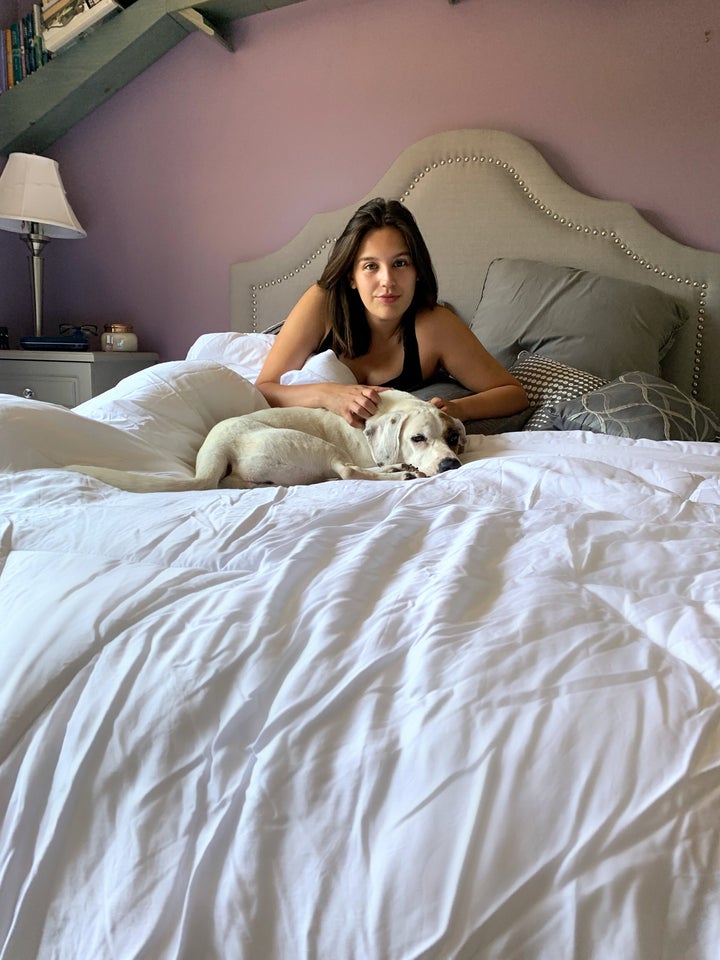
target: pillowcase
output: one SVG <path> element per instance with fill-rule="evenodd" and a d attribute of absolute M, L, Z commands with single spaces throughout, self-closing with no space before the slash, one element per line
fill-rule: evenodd
<path fill-rule="evenodd" d="M 519 413 L 504 417 L 463 421 L 467 435 L 493 435 L 504 433 L 521 431 L 532 415 L 534 410 L 530 407 Z M 436 396 L 445 399 L 457 399 L 471 395 L 473 391 L 469 390 L 456 381 L 447 379 L 432 382 L 412 392 L 421 399 L 429 400 Z"/>
<path fill-rule="evenodd" d="M 200 335 L 190 347 L 186 356 L 186 360 L 205 360 L 223 364 L 254 383 L 276 338 L 272 335 L 261 333 L 244 333 L 227 331 Z"/>
<path fill-rule="evenodd" d="M 668 351 L 677 332 L 687 320 L 686 310 L 671 297 L 651 286 L 604 276 L 587 271 L 534 261 L 500 258 L 489 265 L 480 301 L 470 327 L 489 352 L 508 368 L 520 350 L 539 353 L 610 381 L 631 368 L 659 375 L 661 359 Z"/>
<path fill-rule="evenodd" d="M 636 439 L 702 441 L 716 440 L 720 434 L 720 420 L 710 409 L 687 396 L 675 386 L 661 379 L 639 371 L 630 371 L 605 386 L 575 399 L 555 404 L 548 415 L 557 430 L 583 430 Z"/>
<path fill-rule="evenodd" d="M 488 436 L 506 433 L 518 432 L 527 429 L 527 425 L 535 412 L 531 406 L 518 413 L 503 417 L 463 421 L 467 435 L 483 435 Z"/>
<path fill-rule="evenodd" d="M 332 350 L 328 349 L 322 353 L 311 355 L 301 369 L 288 371 L 280 376 L 280 384 L 301 384 L 331 382 L 349 385 L 357 384 L 357 380 L 351 370 L 339 360 Z"/>
<path fill-rule="evenodd" d="M 550 409 L 560 401 L 571 400 L 604 385 L 607 381 L 588 372 L 569 366 L 551 358 L 523 351 L 510 369 L 510 373 L 521 383 L 527 394 L 531 410 L 531 414 L 525 425 L 524 430 L 551 430 L 556 428 L 549 415 Z"/>
<path fill-rule="evenodd" d="M 201 335 L 192 345 L 187 354 L 186 360 L 210 360 L 223 364 L 253 383 L 256 381 L 276 337 L 266 333 L 221 332 Z M 348 367 L 339 360 L 330 349 L 318 354 L 311 355 L 301 369 L 288 371 L 280 377 L 281 384 L 301 384 L 327 382 L 356 384 L 357 380 Z"/>

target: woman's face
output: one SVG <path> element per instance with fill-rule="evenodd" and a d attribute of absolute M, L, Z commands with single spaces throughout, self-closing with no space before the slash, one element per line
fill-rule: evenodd
<path fill-rule="evenodd" d="M 350 278 L 351 287 L 357 290 L 365 309 L 368 320 L 398 323 L 411 304 L 415 291 L 417 272 L 402 234 L 395 227 L 382 227 L 368 232 L 360 245 Z"/>

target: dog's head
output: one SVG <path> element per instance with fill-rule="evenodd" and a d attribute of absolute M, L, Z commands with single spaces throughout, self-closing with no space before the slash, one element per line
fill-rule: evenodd
<path fill-rule="evenodd" d="M 402 463 L 410 465 L 428 477 L 445 471 L 458 468 L 461 464 L 458 458 L 465 446 L 466 434 L 462 421 L 452 418 L 428 402 L 398 391 L 386 391 L 381 396 L 381 403 L 377 413 L 366 422 L 364 433 L 376 463 L 380 466 Z"/>

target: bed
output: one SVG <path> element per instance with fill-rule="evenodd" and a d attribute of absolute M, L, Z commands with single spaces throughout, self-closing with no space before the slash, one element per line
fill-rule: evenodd
<path fill-rule="evenodd" d="M 410 147 L 371 191 L 343 210 L 318 214 L 282 251 L 231 268 L 231 329 L 201 335 L 185 359 L 157 364 L 73 410 L 9 396 L 0 397 L 0 959 L 215 960 L 471 960 L 715 960 L 720 942 L 720 329 L 720 255 L 688 248 L 662 235 L 626 204 L 586 197 L 559 180 L 533 145 L 503 131 L 463 130 L 430 137 Z M 473 446 L 460 470 L 406 483 L 328 482 L 306 487 L 129 494 L 64 468 L 76 462 L 188 476 L 205 433 L 218 420 L 264 407 L 253 380 L 289 306 L 316 277 L 337 232 L 363 198 L 396 195 L 413 210 L 433 255 L 443 297 L 525 384 L 532 403 L 525 417 L 472 424 Z M 292 377 L 325 377 L 322 355 Z M 461 390 L 447 378 L 432 391 Z"/>

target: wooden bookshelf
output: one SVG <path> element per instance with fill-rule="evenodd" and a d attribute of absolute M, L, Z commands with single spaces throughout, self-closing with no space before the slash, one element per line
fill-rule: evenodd
<path fill-rule="evenodd" d="M 6 156 L 13 152 L 42 153 L 76 123 L 91 112 L 192 32 L 199 30 L 213 37 L 229 50 L 228 27 L 232 20 L 303 1 L 298 0 L 189 0 L 137 0 L 132 5 L 99 25 L 90 33 L 58 53 L 55 58 L 0 96 L 0 155 Z"/>

